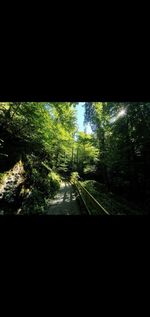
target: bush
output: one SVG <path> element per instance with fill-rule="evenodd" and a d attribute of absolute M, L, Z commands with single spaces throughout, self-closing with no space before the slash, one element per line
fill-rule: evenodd
<path fill-rule="evenodd" d="M 8 173 L 0 173 L 0 185 L 3 185 L 4 184 L 7 177 Z"/>
<path fill-rule="evenodd" d="M 84 181 L 82 184 L 92 195 L 96 194 L 95 186 L 96 182 L 97 181 L 89 180 L 88 181 Z"/>
<path fill-rule="evenodd" d="M 54 196 L 56 192 L 60 189 L 61 180 L 60 176 L 56 173 L 54 172 L 50 172 L 48 175 L 49 189 L 52 196 Z"/>
<path fill-rule="evenodd" d="M 40 213 L 45 212 L 47 206 L 47 202 L 49 198 L 53 198 L 57 191 L 59 190 L 60 186 L 61 180 L 60 176 L 56 173 L 52 171 L 48 173 L 48 172 L 45 168 L 41 167 L 41 162 L 40 164 L 37 158 L 30 156 L 32 155 L 27 155 L 25 159 L 26 179 L 26 187 L 30 193 L 24 197 L 23 208 L 22 207 L 23 212 L 28 213 Z"/>
<path fill-rule="evenodd" d="M 72 182 L 70 183 L 74 183 L 73 184 L 77 182 L 79 178 L 79 176 L 78 172 L 73 172 L 71 175 L 70 181 Z"/>
<path fill-rule="evenodd" d="M 3 173 L 0 173 L 0 184 L 2 180 L 4 175 Z"/>
<path fill-rule="evenodd" d="M 22 205 L 22 212 L 25 213 L 30 214 L 43 213 L 47 205 L 46 204 L 46 200 L 43 194 L 43 193 L 38 190 L 34 188 L 30 193 L 30 194 L 27 199 L 26 198 Z"/>
<path fill-rule="evenodd" d="M 54 196 L 58 190 L 59 190 L 61 181 L 60 177 L 57 173 L 51 172 L 46 176 L 48 177 L 42 177 L 44 176 L 40 174 L 38 170 L 33 169 L 33 173 L 31 177 L 31 181 L 30 188 L 29 192 L 26 198 L 24 199 L 22 207 L 22 212 L 25 213 L 30 214 L 39 213 L 43 213 L 46 211 L 47 207 L 47 199 L 54 197 Z"/>

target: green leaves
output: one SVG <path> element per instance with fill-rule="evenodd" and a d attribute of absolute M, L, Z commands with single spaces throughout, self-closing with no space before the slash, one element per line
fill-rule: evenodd
<path fill-rule="evenodd" d="M 75 155 L 74 160 L 75 160 L 77 164 L 77 168 L 78 168 L 80 172 L 82 172 L 88 168 L 89 171 L 90 167 L 91 165 L 91 171 L 93 165 L 96 164 L 98 158 L 99 152 L 99 151 L 95 144 L 95 140 L 93 136 L 94 135 L 87 134 L 83 132 L 79 132 L 77 136 L 77 140 L 75 146 Z"/>
<path fill-rule="evenodd" d="M 150 150 L 149 152 L 150 144 L 150 103 L 134 102 L 133 103 L 125 102 L 116 103 L 114 102 L 94 102 L 92 103 L 86 103 L 85 121 L 91 124 L 99 145 L 99 172 L 103 174 L 105 183 L 109 184 L 113 189 L 117 188 L 118 179 L 120 179 L 119 188 L 120 192 L 125 193 L 129 196 L 137 195 L 143 199 L 144 199 L 144 190 L 150 188 Z M 128 193 L 127 190 L 127 185 L 128 183 Z"/>

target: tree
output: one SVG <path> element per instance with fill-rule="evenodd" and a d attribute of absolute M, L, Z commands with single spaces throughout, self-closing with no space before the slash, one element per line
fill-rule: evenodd
<path fill-rule="evenodd" d="M 77 136 L 77 138 L 75 146 L 75 150 L 76 154 L 75 156 L 76 168 L 79 172 L 84 173 L 82 172 L 88 171 L 93 169 L 97 162 L 98 156 L 98 150 L 95 143 L 95 140 L 91 134 L 88 134 L 83 132 L 79 132 Z"/>
<path fill-rule="evenodd" d="M 113 102 L 103 103 L 96 103 L 86 103 L 85 122 L 89 122 L 97 139 L 99 148 L 99 161 L 98 172 L 103 176 L 103 180 L 109 189 L 113 190 L 131 199 L 139 199 L 139 201 L 149 201 L 148 196 L 150 193 L 150 135 L 150 103 L 126 103 L 122 102 L 118 103 Z"/>

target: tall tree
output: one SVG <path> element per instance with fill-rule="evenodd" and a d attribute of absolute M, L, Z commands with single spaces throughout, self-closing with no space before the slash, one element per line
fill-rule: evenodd
<path fill-rule="evenodd" d="M 118 103 L 112 102 L 106 103 L 86 103 L 85 120 L 86 122 L 90 122 L 93 130 L 99 143 L 99 151 L 100 165 L 99 163 L 98 171 L 103 174 L 104 182 L 113 190 L 124 194 L 128 197 L 136 199 L 137 195 L 139 200 L 149 201 L 148 196 L 150 193 L 150 135 L 150 103 L 126 103 L 122 102 Z"/>

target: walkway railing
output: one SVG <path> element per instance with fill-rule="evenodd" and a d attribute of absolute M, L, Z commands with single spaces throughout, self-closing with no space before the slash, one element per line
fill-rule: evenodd
<path fill-rule="evenodd" d="M 109 215 L 109 212 L 93 197 L 89 192 L 81 183 L 81 182 L 78 181 L 74 184 L 78 191 L 80 196 L 81 197 L 84 204 L 86 208 L 89 215 Z"/>

